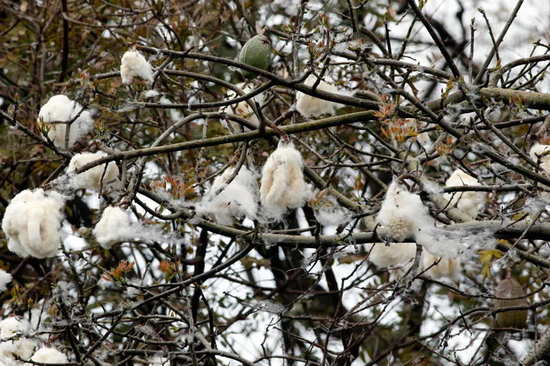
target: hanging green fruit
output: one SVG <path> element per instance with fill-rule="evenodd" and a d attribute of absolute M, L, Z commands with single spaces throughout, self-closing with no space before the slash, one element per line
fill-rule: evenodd
<path fill-rule="evenodd" d="M 244 64 L 266 70 L 268 69 L 271 61 L 271 45 L 269 39 L 264 34 L 259 34 L 248 40 L 242 48 L 238 56 L 237 61 Z M 243 76 L 248 79 L 256 77 L 258 75 L 253 72 L 241 69 L 240 71 Z"/>

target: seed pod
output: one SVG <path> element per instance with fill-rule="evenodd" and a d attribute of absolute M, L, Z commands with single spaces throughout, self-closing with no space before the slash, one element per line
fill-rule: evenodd
<path fill-rule="evenodd" d="M 269 68 L 271 57 L 271 47 L 269 39 L 265 35 L 261 34 L 253 37 L 247 41 L 240 51 L 238 58 L 238 62 L 251 66 L 266 70 Z M 241 69 L 240 71 L 245 78 L 249 79 L 255 77 L 256 73 Z"/>
<path fill-rule="evenodd" d="M 519 283 L 512 277 L 509 276 L 499 282 L 495 289 L 495 296 L 502 299 L 496 299 L 494 303 L 495 310 L 509 307 L 526 306 L 529 304 L 525 296 L 525 292 Z M 528 314 L 526 310 L 513 310 L 496 313 L 495 326 L 501 328 L 525 328 Z M 522 297 L 524 298 L 506 300 L 501 298 L 517 298 Z"/>

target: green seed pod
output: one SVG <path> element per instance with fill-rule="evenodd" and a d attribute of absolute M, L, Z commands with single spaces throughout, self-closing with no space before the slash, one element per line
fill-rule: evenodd
<path fill-rule="evenodd" d="M 524 297 L 519 299 L 513 299 L 509 300 L 505 299 L 496 299 L 494 303 L 496 309 L 500 309 L 509 307 L 526 306 L 529 304 L 525 296 L 525 292 L 519 283 L 513 277 L 507 277 L 499 282 L 499 283 L 495 289 L 495 296 L 501 298 L 511 298 Z M 513 310 L 511 311 L 500 312 L 496 314 L 495 322 L 495 326 L 501 328 L 525 328 L 528 314 L 527 310 Z"/>
<path fill-rule="evenodd" d="M 271 59 L 271 47 L 269 39 L 265 35 L 261 34 L 253 37 L 247 41 L 240 51 L 237 61 L 241 63 L 262 69 L 267 70 L 269 67 Z M 245 78 L 249 79 L 255 77 L 256 73 L 241 69 L 240 71 Z"/>

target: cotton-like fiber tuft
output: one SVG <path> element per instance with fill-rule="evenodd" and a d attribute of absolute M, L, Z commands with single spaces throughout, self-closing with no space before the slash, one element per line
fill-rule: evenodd
<path fill-rule="evenodd" d="M 456 207 L 467 215 L 473 220 L 476 218 L 485 203 L 486 193 L 483 192 L 468 191 L 462 192 L 447 193 L 443 196 L 450 202 L 449 207 Z M 458 168 L 446 181 L 446 187 L 457 186 L 479 186 L 480 184 L 478 180 Z"/>
<path fill-rule="evenodd" d="M 388 188 L 380 210 L 376 220 L 381 227 L 377 230 L 379 234 L 391 241 L 402 242 L 406 239 L 413 239 L 419 230 L 432 226 L 433 220 L 429 214 L 428 208 L 426 208 L 417 194 L 411 193 L 399 184 L 397 180 L 393 180 Z"/>
<path fill-rule="evenodd" d="M 48 136 L 58 148 L 71 148 L 75 143 L 83 138 L 87 134 L 93 130 L 94 124 L 91 113 L 83 108 L 79 103 L 70 99 L 64 95 L 54 95 L 49 99 L 47 103 L 42 106 L 39 112 L 38 123 L 48 129 Z M 68 143 L 65 147 L 66 132 L 68 123 L 57 123 L 59 122 L 71 122 Z"/>
<path fill-rule="evenodd" d="M 152 84 L 154 80 L 153 77 L 154 77 L 152 67 L 150 64 L 141 53 L 134 49 L 132 49 L 125 52 L 122 57 L 121 61 L 120 72 L 123 84 L 132 84 L 134 77 L 138 77 Z"/>
<path fill-rule="evenodd" d="M 8 238 L 8 249 L 18 255 L 22 257 L 32 256 L 38 258 L 52 257 L 56 255 L 61 240 L 60 235 L 60 229 L 63 218 L 62 210 L 65 200 L 63 196 L 53 191 L 44 191 L 40 188 L 33 191 L 29 190 L 24 190 L 14 197 L 6 209 L 2 223 L 2 229 L 6 234 Z"/>
<path fill-rule="evenodd" d="M 258 188 L 256 179 L 256 175 L 243 165 L 235 177 L 228 185 L 227 182 L 234 172 L 234 168 L 227 168 L 224 173 L 215 179 L 209 191 L 197 207 L 196 211 L 198 215 L 202 216 L 209 215 L 214 216 L 215 220 L 220 224 L 229 225 L 233 223 L 233 218 L 247 217 L 252 220 L 256 219 L 258 207 Z"/>
<path fill-rule="evenodd" d="M 23 333 L 28 331 L 29 327 L 28 322 L 19 319 L 15 317 L 9 317 L 0 321 L 0 338 L 4 339 L 9 338 L 14 336 L 18 333 Z"/>
<path fill-rule="evenodd" d="M 458 256 L 464 253 L 471 243 L 470 237 L 466 231 L 457 232 L 443 228 L 435 227 L 434 221 L 418 195 L 411 193 L 394 180 L 389 186 L 383 203 L 376 220 L 380 226 L 377 231 L 381 236 L 391 241 L 402 242 L 407 239 L 413 239 L 423 247 L 420 269 L 426 269 L 438 260 L 437 256 L 445 257 L 426 272 L 426 276 L 436 279 L 446 277 L 457 280 L 460 272 L 460 260 Z M 379 244 L 374 245 L 369 260 L 380 266 L 403 265 L 413 260 L 416 252 L 416 243 L 392 243 L 387 246 Z"/>
<path fill-rule="evenodd" d="M 296 110 L 305 118 L 316 117 L 322 115 L 332 115 L 335 113 L 335 109 L 338 104 L 327 100 L 320 99 L 298 91 L 296 94 Z M 337 94 L 338 90 L 336 87 L 323 81 L 320 81 L 315 90 L 317 90 Z M 318 79 L 314 74 L 308 76 L 304 82 L 305 85 L 312 87 Z"/>
<path fill-rule="evenodd" d="M 375 243 L 367 245 L 367 251 L 369 254 L 368 260 L 379 267 L 402 266 L 412 263 L 415 257 L 416 251 L 416 243 L 386 243 Z"/>
<path fill-rule="evenodd" d="M 106 185 L 113 182 L 117 179 L 119 172 L 118 168 L 114 162 L 109 162 L 107 165 L 103 164 L 92 168 L 81 173 L 71 177 L 71 183 L 74 188 L 81 189 L 89 189 L 99 191 L 103 187 L 104 189 Z M 101 151 L 94 153 L 87 152 L 74 155 L 71 160 L 67 169 L 67 173 L 73 173 L 80 168 L 87 164 L 109 155 Z"/>
<path fill-rule="evenodd" d="M 110 249 L 114 243 L 126 240 L 131 237 L 132 229 L 132 225 L 128 213 L 119 207 L 109 206 L 104 210 L 100 220 L 95 226 L 93 230 L 93 234 L 98 242 L 103 248 Z"/>
<path fill-rule="evenodd" d="M 163 230 L 153 225 L 144 226 L 140 221 L 133 222 L 128 211 L 116 206 L 107 206 L 104 210 L 100 219 L 92 231 L 98 242 L 104 249 L 110 249 L 113 244 L 135 240 L 165 243 L 173 243 L 177 240 L 175 235 L 165 234 Z"/>
<path fill-rule="evenodd" d="M 36 351 L 30 360 L 35 362 L 56 364 L 61 363 L 67 363 L 68 361 L 67 357 L 62 353 L 56 349 L 51 347 L 42 347 Z"/>
<path fill-rule="evenodd" d="M 2 269 L 0 269 L 0 292 L 3 291 L 7 290 L 7 286 L 12 280 L 13 279 L 11 274 Z"/>
<path fill-rule="evenodd" d="M 338 226 L 348 222 L 352 219 L 352 213 L 340 205 L 336 198 L 331 195 L 328 190 L 322 190 L 314 195 L 314 196 L 309 202 L 309 206 L 313 209 L 315 217 L 318 223 L 324 226 Z"/>
<path fill-rule="evenodd" d="M 407 242 L 405 243 L 377 243 L 367 245 L 367 251 L 369 254 L 368 260 L 377 266 L 382 268 L 389 267 L 399 267 L 402 272 L 407 270 L 413 264 L 416 254 L 416 244 Z M 438 258 L 432 254 L 424 247 L 422 252 L 419 269 L 419 273 L 425 271 L 424 275 L 430 278 L 437 280 L 448 278 L 457 282 L 460 275 L 461 267 L 459 258 Z"/>
<path fill-rule="evenodd" d="M 305 183 L 303 173 L 303 160 L 299 151 L 295 149 L 294 145 L 291 143 L 280 142 L 276 150 L 268 158 L 262 170 L 262 174 L 260 192 L 260 199 L 265 216 L 269 219 L 280 220 L 287 210 L 302 207 L 305 203 L 312 195 L 310 186 Z"/>
<path fill-rule="evenodd" d="M 0 359 L 12 361 L 15 366 L 16 363 L 15 356 L 25 360 L 29 359 L 33 353 L 37 343 L 33 340 L 26 337 L 30 329 L 28 321 L 19 319 L 15 317 L 10 317 L 0 321 L 0 339 L 2 340 L 0 343 Z"/>

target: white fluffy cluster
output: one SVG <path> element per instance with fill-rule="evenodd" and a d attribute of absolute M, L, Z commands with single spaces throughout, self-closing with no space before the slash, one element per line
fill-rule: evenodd
<path fill-rule="evenodd" d="M 32 355 L 31 361 L 42 363 L 51 364 L 57 364 L 68 363 L 68 360 L 65 354 L 62 353 L 56 349 L 51 347 L 42 347 L 37 350 L 33 356 Z"/>
<path fill-rule="evenodd" d="M 412 261 L 415 257 L 416 249 L 416 245 L 413 243 L 386 243 L 375 243 L 367 245 L 367 251 L 369 254 L 368 260 L 379 267 L 403 266 L 412 263 Z"/>
<path fill-rule="evenodd" d="M 296 94 L 296 110 L 305 118 L 310 118 L 326 114 L 333 115 L 338 104 L 333 102 L 317 98 L 298 91 Z M 316 90 L 338 94 L 338 89 L 334 86 L 325 82 L 321 81 L 317 84 Z M 311 74 L 304 82 L 305 85 L 312 87 L 318 79 L 315 75 Z"/>
<path fill-rule="evenodd" d="M 280 220 L 287 209 L 292 209 L 302 207 L 311 196 L 311 188 L 305 183 L 303 173 L 303 160 L 299 151 L 295 149 L 294 145 L 291 143 L 280 142 L 276 150 L 268 158 L 262 170 L 262 174 L 260 192 L 260 200 L 266 217 L 271 219 Z"/>
<path fill-rule="evenodd" d="M 95 226 L 93 230 L 93 234 L 98 242 L 103 248 L 110 249 L 114 243 L 130 239 L 134 230 L 133 230 L 130 218 L 127 212 L 119 207 L 109 206 L 105 208 L 99 221 Z"/>
<path fill-rule="evenodd" d="M 434 255 L 445 258 L 456 258 L 460 256 L 470 256 L 480 249 L 485 249 L 493 247 L 497 243 L 494 236 L 495 230 L 490 228 L 462 227 L 440 227 L 430 226 L 418 231 L 415 237 L 416 242 L 422 245 Z"/>
<path fill-rule="evenodd" d="M 27 360 L 31 357 L 37 344 L 34 340 L 27 338 L 30 328 L 30 324 L 25 320 L 20 320 L 14 317 L 10 317 L 0 321 L 0 361 L 7 365 L 17 365 L 16 357 Z"/>
<path fill-rule="evenodd" d="M 494 241 L 493 232 L 468 229 L 451 229 L 444 227 L 436 227 L 435 222 L 422 202 L 419 196 L 408 191 L 394 180 L 388 188 L 384 201 L 378 214 L 376 220 L 379 225 L 377 232 L 383 238 L 391 242 L 402 242 L 408 239 L 413 240 L 434 255 L 445 258 L 452 258 L 469 253 L 484 246 L 491 245 Z M 478 243 L 481 236 L 485 239 L 485 243 Z"/>
<path fill-rule="evenodd" d="M 152 84 L 154 80 L 153 77 L 153 72 L 151 64 L 147 61 L 143 55 L 134 49 L 130 49 L 124 53 L 122 57 L 121 62 L 120 72 L 123 84 L 131 84 L 134 78 L 134 77 L 138 77 Z"/>
<path fill-rule="evenodd" d="M 119 173 L 118 168 L 114 162 L 109 162 L 107 165 L 103 164 L 92 168 L 79 174 L 72 176 L 71 183 L 74 188 L 81 189 L 89 189 L 98 191 L 107 184 L 111 183 L 117 179 Z M 104 157 L 109 156 L 105 152 L 99 151 L 95 153 L 86 152 L 74 155 L 71 160 L 67 169 L 67 173 L 73 173 L 80 168 L 87 164 Z"/>
<path fill-rule="evenodd" d="M 3 291 L 5 291 L 7 289 L 7 285 L 11 282 L 13 278 L 12 278 L 11 274 L 2 269 L 0 269 L 0 292 Z"/>
<path fill-rule="evenodd" d="M 419 196 L 408 191 L 394 180 L 389 186 L 383 203 L 376 220 L 380 226 L 377 230 L 380 236 L 392 243 L 387 246 L 382 244 L 370 245 L 371 250 L 369 260 L 380 267 L 395 266 L 405 266 L 413 261 L 417 246 L 413 243 L 402 243 L 407 239 L 412 240 L 423 246 L 421 270 L 427 270 L 426 275 L 433 278 L 447 277 L 457 281 L 461 269 L 460 256 L 469 255 L 477 250 L 493 246 L 495 242 L 494 230 L 466 226 L 460 227 L 437 227 L 428 210 L 423 204 Z M 484 196 L 480 197 L 476 195 L 471 198 L 473 202 L 467 202 L 460 206 L 464 196 L 458 200 L 457 206 L 475 217 L 484 200 Z M 457 172 L 449 185 L 455 186 L 461 184 L 474 184 L 472 177 L 467 178 Z M 430 190 L 437 191 L 432 186 Z"/>
<path fill-rule="evenodd" d="M 45 125 L 48 129 L 48 136 L 58 148 L 71 148 L 76 142 L 80 140 L 94 128 L 94 122 L 91 113 L 83 108 L 79 103 L 70 99 L 64 95 L 54 95 L 40 108 L 38 120 L 39 125 Z M 71 122 L 68 142 L 68 146 L 65 146 L 67 123 L 56 123 L 59 122 Z"/>
<path fill-rule="evenodd" d="M 8 249 L 21 257 L 32 256 L 38 258 L 52 257 L 56 255 L 61 240 L 60 235 L 60 228 L 63 218 L 62 209 L 64 205 L 64 198 L 56 192 L 50 191 L 45 192 L 41 189 L 32 190 L 24 190 L 14 197 L 6 209 L 2 223 L 2 229 L 6 234 L 8 238 Z"/>
<path fill-rule="evenodd" d="M 467 215 L 473 220 L 476 218 L 485 203 L 486 193 L 471 191 L 469 192 L 461 192 L 447 193 L 443 196 L 450 202 L 449 207 L 456 207 Z M 478 180 L 463 171 L 457 168 L 446 181 L 446 187 L 459 186 L 479 186 L 480 184 Z"/>
<path fill-rule="evenodd" d="M 241 102 L 228 106 L 221 107 L 220 110 L 234 114 L 250 122 L 253 126 L 258 127 L 260 123 L 258 118 L 254 112 L 248 101 L 241 101 Z M 245 93 L 250 93 L 253 89 L 250 85 L 243 83 L 235 84 L 236 87 L 240 89 Z M 232 100 L 240 96 L 233 90 L 228 90 L 224 99 L 225 100 Z M 264 101 L 263 93 L 253 97 L 249 102 L 251 103 L 255 101 L 260 107 Z M 230 121 L 229 124 L 233 129 L 237 131 L 241 130 L 240 124 L 236 122 Z M 222 121 L 223 125 L 228 128 L 227 121 Z"/>
<path fill-rule="evenodd" d="M 530 150 L 530 158 L 536 162 L 540 162 L 541 168 L 548 174 L 550 174 L 550 145 L 544 145 L 539 143 L 535 143 Z"/>
<path fill-rule="evenodd" d="M 350 221 L 352 217 L 351 213 L 339 205 L 336 199 L 332 196 L 327 196 L 325 197 L 321 197 L 313 205 L 311 201 L 310 204 L 314 210 L 314 214 L 316 219 L 318 223 L 324 226 L 338 226 Z M 324 192 L 322 191 L 316 196 L 318 197 Z M 317 200 L 314 197 L 312 200 L 313 201 Z"/>
<path fill-rule="evenodd" d="M 325 207 L 314 211 L 315 218 L 321 225 L 326 226 L 338 226 L 350 221 L 351 217 L 345 210 L 339 207 Z"/>
<path fill-rule="evenodd" d="M 367 248 L 369 255 L 368 260 L 379 267 L 401 267 L 400 271 L 406 271 L 413 262 L 416 254 L 416 243 L 388 243 L 388 246 L 384 243 L 369 244 Z M 461 268 L 460 259 L 444 258 L 438 258 L 425 249 L 422 252 L 419 272 L 424 272 L 423 274 L 428 277 L 434 279 L 449 278 L 455 281 L 459 279 Z"/>
<path fill-rule="evenodd" d="M 148 226 L 143 225 L 139 222 L 132 221 L 129 212 L 119 207 L 111 206 L 107 206 L 104 210 L 100 219 L 92 231 L 98 242 L 103 248 L 110 249 L 116 243 L 138 240 L 143 241 L 169 243 L 173 243 L 178 240 L 176 236 L 164 233 L 163 230 L 156 227 L 154 225 Z"/>
<path fill-rule="evenodd" d="M 413 239 L 420 230 L 432 226 L 433 221 L 428 210 L 424 205 L 418 195 L 410 192 L 399 184 L 397 180 L 393 180 L 388 188 L 380 210 L 375 221 L 380 225 L 378 232 L 381 236 L 391 241 L 402 242 L 406 239 Z"/>
<path fill-rule="evenodd" d="M 196 210 L 197 214 L 201 216 L 208 215 L 213 215 L 216 221 L 221 224 L 228 225 L 232 224 L 234 217 L 240 218 L 244 216 L 250 219 L 255 219 L 258 211 L 258 189 L 256 175 L 243 165 L 235 177 L 228 185 L 227 182 L 234 172 L 234 168 L 227 168 L 224 173 L 215 179 L 209 191 L 198 206 Z"/>

